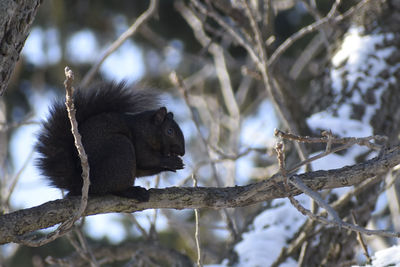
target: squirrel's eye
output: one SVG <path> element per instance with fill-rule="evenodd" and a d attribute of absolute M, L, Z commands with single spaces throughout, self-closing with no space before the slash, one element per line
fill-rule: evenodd
<path fill-rule="evenodd" d="M 172 128 L 168 128 L 167 131 L 168 136 L 169 135 L 173 135 L 173 129 Z"/>

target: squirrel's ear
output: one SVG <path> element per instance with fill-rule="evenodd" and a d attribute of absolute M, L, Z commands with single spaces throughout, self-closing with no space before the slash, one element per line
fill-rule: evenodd
<path fill-rule="evenodd" d="M 168 112 L 166 117 L 169 119 L 173 119 L 173 113 L 172 112 Z"/>
<path fill-rule="evenodd" d="M 163 120 L 164 121 L 167 114 L 167 109 L 164 107 L 162 107 L 158 110 L 157 110 L 154 116 L 154 120 L 156 125 L 162 124 Z"/>

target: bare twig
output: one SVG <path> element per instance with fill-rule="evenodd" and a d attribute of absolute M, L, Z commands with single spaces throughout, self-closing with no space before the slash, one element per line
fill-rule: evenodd
<path fill-rule="evenodd" d="M 93 254 L 88 246 L 84 236 L 82 234 L 79 229 L 75 229 L 75 233 L 76 233 L 79 240 L 80 246 L 78 243 L 73 237 L 72 232 L 67 233 L 67 238 L 70 243 L 74 248 L 75 250 L 80 256 L 83 259 L 88 263 L 89 263 L 91 267 L 98 267 L 99 265 Z"/>
<path fill-rule="evenodd" d="M 326 134 L 326 136 L 328 140 L 326 146 L 325 152 L 327 152 L 331 151 L 332 144 L 333 138 L 332 132 L 330 131 L 329 130 Z"/>
<path fill-rule="evenodd" d="M 308 187 L 295 175 L 289 178 L 288 173 L 285 167 L 284 152 L 284 146 L 283 142 L 279 142 L 276 146 L 277 158 L 278 159 L 280 172 L 284 178 L 285 190 L 289 191 L 289 182 L 297 188 L 309 196 L 327 211 L 334 219 L 339 225 L 341 225 L 341 221 L 335 210 L 327 204 L 325 202 L 319 195 L 317 192 L 313 191 Z M 293 206 L 302 213 L 306 215 L 305 208 L 296 200 L 295 200 L 292 194 L 289 194 L 288 197 Z"/>
<path fill-rule="evenodd" d="M 149 19 L 154 13 L 157 7 L 158 0 L 151 0 L 148 9 L 138 17 L 134 23 L 116 40 L 107 48 L 85 76 L 82 81 L 80 85 L 82 87 L 88 86 L 91 81 L 103 62 L 104 62 L 106 58 L 122 45 L 128 38 L 135 34 L 138 28 Z"/>
<path fill-rule="evenodd" d="M 363 146 L 366 146 L 373 149 L 378 150 L 382 149 L 382 146 L 375 144 L 370 142 L 370 140 L 375 140 L 383 142 L 387 142 L 387 137 L 378 135 L 360 138 L 350 137 L 352 138 L 333 138 L 330 133 L 324 132 L 325 137 L 320 138 L 316 138 L 305 136 L 299 136 L 292 134 L 283 132 L 279 130 L 275 130 L 275 136 L 286 139 L 293 140 L 298 142 L 309 143 L 328 143 L 325 151 L 312 157 L 306 159 L 298 163 L 289 170 L 288 169 L 288 173 L 292 173 L 299 169 L 300 167 L 310 163 L 316 160 L 324 157 L 328 155 L 348 148 L 356 144 Z M 331 148 L 331 144 L 345 144 L 334 148 Z"/>
<path fill-rule="evenodd" d="M 12 194 L 14 191 L 15 187 L 17 184 L 20 178 L 22 173 L 26 168 L 32 159 L 32 158 L 34 151 L 33 149 L 29 154 L 22 166 L 18 171 L 16 175 L 12 178 L 11 184 L 5 193 L 5 198 L 4 196 L 6 206 L 7 208 Z"/>
<path fill-rule="evenodd" d="M 370 264 L 371 264 L 372 261 L 367 248 L 364 240 L 360 232 L 357 232 L 357 239 L 360 244 L 367 259 L 367 263 Z M 353 222 L 356 226 L 358 224 L 357 221 L 354 210 L 353 211 L 352 209 L 351 214 L 353 221 Z"/>
<path fill-rule="evenodd" d="M 316 215 L 311 212 L 303 207 L 298 203 L 299 206 L 303 208 L 299 209 L 299 211 L 300 211 L 311 219 L 319 222 L 324 224 L 333 226 L 350 230 L 356 232 L 362 233 L 368 235 L 377 235 L 387 237 L 396 237 L 396 238 L 400 237 L 400 233 L 392 232 L 394 231 L 380 230 L 372 230 L 368 229 L 355 225 L 342 221 L 339 224 L 338 222 L 327 219 L 327 218 Z M 293 197 L 294 201 L 299 202 L 297 201 Z"/>
<path fill-rule="evenodd" d="M 143 238 L 143 239 L 147 240 L 149 239 L 149 235 L 139 222 L 137 220 L 134 214 L 127 214 L 132 223 L 134 224 L 139 231 L 141 235 Z"/>
<path fill-rule="evenodd" d="M 255 20 L 254 16 L 249 8 L 246 13 L 253 27 L 254 35 L 256 36 L 255 40 L 258 52 L 254 49 L 253 40 L 243 32 L 240 32 L 225 21 L 218 13 L 211 9 L 209 9 L 197 0 L 191 0 L 191 3 L 203 14 L 212 18 L 226 30 L 239 44 L 245 48 L 260 72 L 267 92 L 271 97 L 271 99 L 279 115 L 287 128 L 294 132 L 298 132 L 297 127 L 286 105 L 276 81 L 270 79 L 265 49 L 265 45 L 262 39 L 261 33 Z M 295 143 L 295 146 L 301 160 L 303 160 L 307 157 L 306 152 L 302 144 Z M 244 4 L 246 7 L 246 0 Z"/>
<path fill-rule="evenodd" d="M 32 117 L 35 115 L 32 113 L 28 113 L 21 121 L 17 122 L 10 122 L 12 123 L 6 122 L 0 122 L 1 130 L 2 131 L 7 132 L 16 128 L 27 125 L 32 125 L 39 124 L 39 122 L 37 121 L 32 120 Z"/>
<path fill-rule="evenodd" d="M 201 138 L 203 144 L 208 156 L 210 165 L 212 170 L 214 179 L 216 182 L 218 187 L 221 187 L 222 185 L 217 173 L 216 163 L 218 160 L 212 160 L 212 154 L 210 150 L 210 146 L 209 144 L 202 134 L 200 129 L 201 125 L 195 117 L 193 111 L 190 107 L 191 107 L 188 94 L 188 90 L 185 85 L 184 81 L 174 72 L 172 72 L 169 77 L 171 82 L 178 88 L 191 112 L 191 117 L 196 127 L 198 134 Z M 224 208 L 221 212 L 221 216 L 223 217 L 226 222 L 230 232 L 235 239 L 237 236 L 237 230 L 235 226 L 236 225 L 234 221 L 227 211 Z M 182 5 L 182 12 L 187 12 Z"/>
<path fill-rule="evenodd" d="M 245 8 L 246 14 L 250 22 L 251 26 L 251 28 L 253 31 L 255 39 L 255 44 L 256 42 L 259 58 L 260 58 L 262 62 L 266 62 L 267 58 L 266 53 L 265 44 L 263 40 L 261 32 L 256 22 L 256 20 L 252 10 L 249 6 L 248 1 L 244 0 L 242 0 L 242 2 Z"/>
<path fill-rule="evenodd" d="M 329 40 L 328 36 L 333 32 L 333 27 L 330 25 L 325 25 L 325 27 L 321 27 L 319 30 L 320 33 L 319 36 L 322 37 L 324 43 L 329 53 L 329 46 L 330 48 Z M 301 0 L 304 5 L 309 12 L 315 19 L 317 21 L 323 18 L 322 14 L 319 11 L 316 6 L 313 5 L 308 3 L 309 2 L 305 0 Z M 337 10 L 340 4 L 341 0 L 336 0 L 333 4 L 329 13 L 326 17 L 331 17 L 332 15 L 336 15 Z"/>
<path fill-rule="evenodd" d="M 342 144 L 348 144 L 352 145 L 357 144 L 361 146 L 366 146 L 369 148 L 376 150 L 380 150 L 383 146 L 371 143 L 371 139 L 379 142 L 386 143 L 388 139 L 386 136 L 376 135 L 365 137 L 347 137 L 343 138 L 333 137 L 332 133 L 324 131 L 322 134 L 323 137 L 318 137 L 300 136 L 293 134 L 284 132 L 280 130 L 275 129 L 274 135 L 281 138 L 305 143 L 321 143 Z"/>
<path fill-rule="evenodd" d="M 329 215 L 331 215 L 335 222 L 336 221 L 340 226 L 342 221 L 341 220 L 336 211 L 328 204 L 327 204 L 317 192 L 312 190 L 308 187 L 295 175 L 293 175 L 289 180 L 290 183 L 313 199 L 315 201 L 323 208 L 327 211 Z"/>
<path fill-rule="evenodd" d="M 210 12 L 207 9 L 200 1 L 196 0 L 191 0 L 191 3 L 203 14 L 211 17 L 219 24 L 228 31 L 228 32 L 239 44 L 245 48 L 251 57 L 255 62 L 259 62 L 259 59 L 257 54 L 253 47 L 253 44 L 244 38 L 242 34 L 240 33 L 235 29 L 229 25 L 215 12 Z"/>
<path fill-rule="evenodd" d="M 177 2 L 175 5 L 185 19 L 192 28 L 195 35 L 197 39 L 203 46 L 207 48 L 210 53 L 213 57 L 217 75 L 220 83 L 220 89 L 226 106 L 229 114 L 233 119 L 232 121 L 236 124 L 240 121 L 240 111 L 236 100 L 234 96 L 229 73 L 227 69 L 226 62 L 224 54 L 224 50 L 221 46 L 217 44 L 212 42 L 211 38 L 208 37 L 203 29 L 204 25 L 199 18 L 194 15 L 192 11 L 187 8 L 182 2 Z M 238 127 L 238 125 L 235 125 L 234 128 Z M 235 129 L 231 130 L 235 133 Z"/>
<path fill-rule="evenodd" d="M 191 105 L 189 100 L 188 91 L 182 79 L 178 76 L 176 72 L 171 72 L 169 78 L 173 85 L 176 86 L 182 95 L 185 101 L 191 112 L 191 118 L 195 125 L 199 136 L 201 139 L 205 149 L 208 153 L 209 161 L 211 164 L 213 175 L 218 186 L 223 186 L 217 177 L 217 172 L 215 164 L 213 162 L 209 148 L 208 142 L 201 132 L 201 127 L 200 122 L 196 119 L 194 114 L 193 113 L 192 109 L 190 109 Z"/>
<path fill-rule="evenodd" d="M 292 201 L 296 204 L 293 205 L 303 214 L 307 216 L 311 219 L 319 222 L 325 224 L 347 229 L 358 233 L 362 233 L 368 235 L 377 235 L 387 237 L 400 237 L 400 233 L 384 230 L 372 230 L 368 229 L 352 224 L 345 222 L 341 220 L 338 221 L 334 220 L 333 221 L 319 215 L 314 214 L 308 210 L 303 207 L 297 200 L 290 196 L 288 197 L 293 199 L 290 200 Z M 326 211 L 328 211 L 327 208 Z"/>
<path fill-rule="evenodd" d="M 87 239 L 84 235 L 79 227 L 76 227 L 75 230 L 75 234 L 76 232 L 79 241 L 84 252 L 88 255 L 89 259 L 89 261 L 92 267 L 96 267 L 100 266 L 94 254 L 93 253 L 92 249 L 89 245 Z"/>
<path fill-rule="evenodd" d="M 298 266 L 302 266 L 306 265 L 304 263 L 307 250 L 307 249 L 309 246 L 310 245 L 307 241 L 302 244 L 299 256 L 297 260 L 298 264 Z M 276 266 L 272 266 L 270 267 L 274 267 Z"/>
<path fill-rule="evenodd" d="M 66 79 L 64 83 L 66 91 L 66 104 L 68 115 L 71 125 L 71 131 L 73 135 L 75 145 L 77 149 L 81 164 L 82 170 L 82 177 L 83 181 L 81 203 L 79 209 L 74 216 L 72 220 L 67 224 L 66 223 L 66 228 L 70 228 L 76 220 L 80 218 L 86 209 L 88 197 L 88 193 L 90 184 L 90 180 L 89 176 L 90 170 L 88 159 L 82 143 L 81 136 L 78 130 L 78 124 L 76 118 L 76 111 L 73 100 L 73 93 L 74 89 L 72 85 L 74 79 L 74 75 L 72 71 L 69 67 L 66 67 L 65 70 Z"/>
<path fill-rule="evenodd" d="M 166 266 L 193 266 L 193 264 L 187 256 L 173 249 L 168 248 L 152 243 L 138 241 L 140 242 L 127 242 L 113 246 L 104 245 L 93 248 L 93 253 L 95 257 L 99 259 L 98 262 L 101 266 L 120 265 L 121 261 L 128 261 L 128 263 L 122 266 L 160 266 L 159 263 L 162 262 Z M 61 266 L 87 266 L 87 261 L 81 258 L 79 254 L 77 253 L 70 256 L 68 256 L 62 259 L 52 259 L 54 264 L 58 264 Z M 145 258 L 145 264 L 140 265 L 138 261 L 144 259 Z M 153 259 L 157 259 L 157 262 L 153 261 L 149 262 L 149 258 Z M 137 260 L 136 262 L 132 260 Z"/>
<path fill-rule="evenodd" d="M 199 211 L 198 209 L 194 209 L 195 215 L 195 237 L 197 252 L 197 265 L 198 267 L 202 267 L 203 266 L 202 261 L 202 254 L 200 244 L 200 238 L 199 219 Z M 193 186 L 196 187 L 197 187 L 197 177 L 196 179 L 195 175 L 192 175 L 193 182 Z"/>
<path fill-rule="evenodd" d="M 258 56 L 259 60 L 254 62 L 257 66 L 262 75 L 262 77 L 266 91 L 268 92 L 276 109 L 280 115 L 287 127 L 293 131 L 298 133 L 298 128 L 296 124 L 293 119 L 292 115 L 287 107 L 286 102 L 284 98 L 281 90 L 276 80 L 270 77 L 269 65 L 267 63 L 267 57 L 265 44 L 259 28 L 254 15 L 251 9 L 246 1 L 242 1 L 246 11 L 246 14 L 250 21 L 254 34 L 255 38 L 254 39 L 258 49 Z M 298 154 L 301 160 L 305 160 L 307 158 L 307 154 L 306 150 L 302 144 L 295 143 L 295 147 Z"/>

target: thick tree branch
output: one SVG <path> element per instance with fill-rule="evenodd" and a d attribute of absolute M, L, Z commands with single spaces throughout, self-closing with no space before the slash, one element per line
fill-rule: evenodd
<path fill-rule="evenodd" d="M 130 213 L 152 208 L 190 209 L 199 208 L 223 208 L 244 206 L 291 195 L 297 195 L 302 192 L 289 184 L 289 191 L 285 190 L 283 178 L 279 173 L 272 177 L 260 182 L 248 185 L 222 188 L 202 187 L 189 188 L 185 187 L 180 188 L 176 187 L 161 189 L 150 189 L 150 198 L 148 202 L 137 202 L 136 200 L 111 196 L 90 198 L 84 215 L 91 215 L 114 212 L 123 212 Z M 45 203 L 39 206 L 14 212 L 0 216 L 0 244 L 12 242 L 21 243 L 21 235 L 58 224 L 70 218 L 79 207 L 80 203 L 80 197 L 62 199 Z M 400 163 L 400 147 L 396 147 L 381 156 L 362 163 L 326 171 L 317 171 L 300 174 L 298 178 L 307 186 L 313 190 L 318 190 L 345 187 L 357 184 L 369 178 L 383 174 Z"/>

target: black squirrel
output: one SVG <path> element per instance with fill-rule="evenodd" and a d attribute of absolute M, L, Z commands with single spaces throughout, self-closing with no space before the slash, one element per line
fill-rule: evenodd
<path fill-rule="evenodd" d="M 144 201 L 148 200 L 149 196 L 148 191 L 143 187 L 133 186 L 135 177 L 152 175 L 165 171 L 176 171 L 184 167 L 181 157 L 185 154 L 184 136 L 180 128 L 173 118 L 173 113 L 167 111 L 166 107 L 159 107 L 159 98 L 158 94 L 142 91 L 130 90 L 122 83 L 104 83 L 99 86 L 84 90 L 78 88 L 74 93 L 74 101 L 79 131 L 82 137 L 82 143 L 87 154 L 90 168 L 90 181 L 89 194 L 96 195 L 112 194 Z M 47 120 L 43 124 L 36 146 L 36 150 L 40 155 L 37 160 L 37 165 L 55 187 L 67 190 L 70 195 L 81 195 L 83 180 L 81 176 L 82 170 L 80 161 L 71 131 L 71 128 L 64 102 L 58 101 L 50 109 L 50 114 Z"/>

